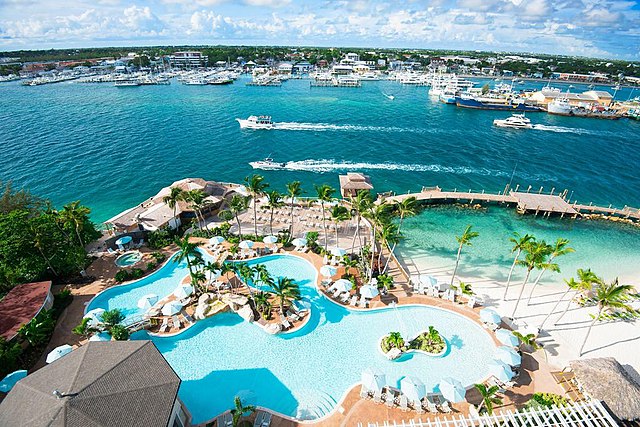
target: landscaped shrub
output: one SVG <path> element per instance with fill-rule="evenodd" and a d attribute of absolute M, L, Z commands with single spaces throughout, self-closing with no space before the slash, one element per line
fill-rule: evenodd
<path fill-rule="evenodd" d="M 154 262 L 148 262 L 146 266 L 146 270 L 149 271 L 155 269 L 156 265 L 156 263 Z"/>
<path fill-rule="evenodd" d="M 43 310 L 35 317 L 30 321 L 22 326 L 18 331 L 18 334 L 20 338 L 26 341 L 32 346 L 38 346 L 42 344 L 46 344 L 50 338 L 52 332 L 55 327 L 55 321 L 50 310 Z"/>
<path fill-rule="evenodd" d="M 424 351 L 430 353 L 437 354 L 441 353 L 445 350 L 446 346 L 445 340 L 440 334 L 433 326 L 429 326 L 429 330 L 420 334 L 419 336 L 412 340 L 409 344 L 409 348 Z"/>
<path fill-rule="evenodd" d="M 0 337 L 0 377 L 5 378 L 3 377 L 19 368 L 19 357 L 22 351 L 20 344 L 14 341 L 8 342 L 2 337 Z"/>
<path fill-rule="evenodd" d="M 121 323 L 125 318 L 124 314 L 118 309 L 114 309 L 103 312 L 101 319 L 107 329 L 109 330 L 113 327 Z"/>
<path fill-rule="evenodd" d="M 88 323 L 92 320 L 89 318 L 83 318 L 81 323 L 72 329 L 72 333 L 86 338 L 94 332 L 96 331 L 96 330 L 90 327 Z"/>
<path fill-rule="evenodd" d="M 125 341 L 129 339 L 130 335 L 129 331 L 125 326 L 121 325 L 118 324 L 113 326 L 110 331 L 111 336 L 116 340 L 123 341 Z"/>
<path fill-rule="evenodd" d="M 144 277 L 144 272 L 142 269 L 138 268 L 134 268 L 130 271 L 130 275 L 131 279 L 137 279 L 142 277 L 143 275 Z"/>
<path fill-rule="evenodd" d="M 527 407 L 531 408 L 536 407 L 549 407 L 564 406 L 567 404 L 567 400 L 562 396 L 551 393 L 542 393 L 538 392 L 533 394 L 531 398 L 527 403 Z"/>
<path fill-rule="evenodd" d="M 114 277 L 115 281 L 119 283 L 126 281 L 130 279 L 130 275 L 128 270 L 123 269 L 119 269 L 116 273 Z"/>
<path fill-rule="evenodd" d="M 153 249 L 160 249 L 165 247 L 173 243 L 174 237 L 173 233 L 168 230 L 164 229 L 159 229 L 148 234 L 148 246 Z"/>
<path fill-rule="evenodd" d="M 156 263 L 161 263 L 166 259 L 166 255 L 164 253 L 157 251 L 155 251 L 150 255 L 155 259 Z"/>

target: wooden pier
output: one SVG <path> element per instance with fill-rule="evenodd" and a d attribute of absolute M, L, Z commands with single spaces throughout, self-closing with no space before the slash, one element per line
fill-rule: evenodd
<path fill-rule="evenodd" d="M 543 193 L 543 188 L 536 192 L 531 192 L 531 186 L 525 191 L 518 191 L 519 185 L 512 191 L 508 187 L 502 192 L 492 193 L 484 191 L 459 191 L 455 189 L 451 191 L 445 191 L 437 187 L 424 187 L 420 193 L 395 194 L 383 197 L 384 201 L 395 203 L 414 196 L 418 201 L 441 203 L 450 202 L 462 202 L 472 204 L 493 203 L 514 206 L 520 214 L 531 214 L 547 216 L 569 216 L 573 218 L 590 215 L 599 215 L 616 220 L 625 219 L 640 223 L 640 209 L 625 206 L 622 210 L 611 206 L 607 207 L 598 206 L 593 204 L 585 205 L 576 202 L 572 203 L 566 199 L 567 190 L 555 195 L 555 188 L 548 193 Z"/>

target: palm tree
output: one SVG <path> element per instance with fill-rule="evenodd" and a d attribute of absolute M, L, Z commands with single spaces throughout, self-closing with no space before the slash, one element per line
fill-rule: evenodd
<path fill-rule="evenodd" d="M 338 246 L 338 227 L 340 222 L 348 220 L 350 218 L 350 214 L 349 210 L 345 207 L 340 205 L 335 205 L 331 210 L 331 218 L 334 223 L 335 227 L 336 247 Z"/>
<path fill-rule="evenodd" d="M 229 221 L 234 218 L 235 218 L 238 228 L 238 234 L 241 240 L 242 238 L 242 232 L 241 223 L 239 219 L 239 214 L 247 209 L 248 205 L 248 200 L 247 198 L 237 194 L 234 194 L 230 202 L 227 210 L 224 210 L 219 213 L 219 217 L 224 220 Z"/>
<path fill-rule="evenodd" d="M 554 246 L 550 247 L 550 257 L 547 263 L 547 267 L 543 268 L 536 279 L 532 288 L 530 294 L 528 298 L 527 305 L 530 303 L 533 293 L 545 271 L 550 270 L 556 272 L 560 272 L 559 266 L 553 262 L 555 258 L 569 253 L 576 252 L 573 248 L 567 246 L 569 242 L 569 240 L 562 238 L 558 238 Z"/>
<path fill-rule="evenodd" d="M 377 279 L 378 287 L 382 287 L 388 290 L 389 289 L 391 288 L 394 282 L 394 280 L 392 276 L 387 274 L 382 274 L 378 276 L 377 275 Z"/>
<path fill-rule="evenodd" d="M 234 407 L 231 411 L 232 417 L 232 427 L 238 427 L 241 419 L 243 418 L 245 413 L 251 413 L 255 412 L 256 408 L 255 406 L 251 405 L 244 406 L 242 402 L 240 397 L 236 396 L 234 400 Z"/>
<path fill-rule="evenodd" d="M 400 332 L 390 332 L 388 336 L 387 337 L 387 343 L 388 343 L 399 349 L 403 347 L 405 344 L 404 340 Z"/>
<path fill-rule="evenodd" d="M 197 259 L 202 260 L 202 256 L 201 252 L 197 249 L 201 242 L 190 242 L 188 237 L 185 237 L 181 239 L 176 239 L 176 245 L 179 247 L 180 251 L 173 259 L 174 262 L 178 263 L 186 260 L 187 264 L 190 274 L 193 274 L 192 265 L 193 267 L 193 259 Z"/>
<path fill-rule="evenodd" d="M 260 175 L 255 174 L 245 178 L 245 184 L 251 195 L 253 199 L 254 229 L 255 238 L 258 239 L 257 226 L 257 218 L 256 207 L 258 199 L 264 192 L 269 186 L 269 184 L 264 182 L 264 177 Z"/>
<path fill-rule="evenodd" d="M 245 285 L 249 291 L 251 298 L 253 298 L 253 294 L 251 286 L 249 285 L 249 281 L 253 279 L 254 275 L 254 269 L 245 262 L 235 263 L 235 271 L 237 275 Z"/>
<path fill-rule="evenodd" d="M 278 191 L 274 190 L 266 193 L 267 197 L 267 204 L 266 208 L 270 210 L 270 234 L 274 235 L 273 234 L 273 226 L 272 228 L 274 210 L 284 205 L 284 202 L 282 200 L 282 195 Z"/>
<path fill-rule="evenodd" d="M 633 286 L 629 285 L 620 285 L 617 278 L 609 284 L 602 283 L 597 286 L 594 298 L 597 303 L 598 310 L 597 314 L 594 318 L 589 327 L 580 350 L 580 356 L 582 356 L 584 347 L 590 334 L 592 328 L 595 323 L 601 319 L 602 314 L 606 311 L 623 310 L 630 313 L 637 313 L 637 311 L 626 303 L 631 299 L 637 295 Z"/>
<path fill-rule="evenodd" d="M 209 272 L 211 275 L 211 277 L 218 274 L 222 274 L 220 264 L 216 262 L 208 262 L 208 261 L 203 265 L 203 270 Z M 211 284 L 211 280 L 208 284 L 208 285 Z"/>
<path fill-rule="evenodd" d="M 360 224 L 363 213 L 368 211 L 372 204 L 371 196 L 369 191 L 361 190 L 357 192 L 355 197 L 351 197 L 350 200 L 352 211 L 356 218 L 356 229 L 353 236 L 352 242 L 351 253 L 354 252 L 356 236 L 359 240 L 360 247 L 362 244 L 360 230 Z"/>
<path fill-rule="evenodd" d="M 255 284 L 262 283 L 268 285 L 273 281 L 268 270 L 264 264 L 258 264 L 253 267 L 252 268 L 253 280 Z"/>
<path fill-rule="evenodd" d="M 229 262 L 223 262 L 220 266 L 220 271 L 222 275 L 225 275 L 228 284 L 230 280 L 229 276 L 229 273 L 235 272 L 234 266 L 235 265 Z"/>
<path fill-rule="evenodd" d="M 285 277 L 278 277 L 277 281 L 270 284 L 272 291 L 279 300 L 279 305 L 281 314 L 284 314 L 284 308 L 285 302 L 289 303 L 294 300 L 300 300 L 301 296 L 299 287 L 297 283 L 293 281 L 293 279 Z"/>
<path fill-rule="evenodd" d="M 403 237 L 399 231 L 400 226 L 393 223 L 387 223 L 389 224 L 384 224 L 381 233 L 380 232 L 381 243 L 383 247 L 385 246 L 389 247 L 389 244 L 391 244 L 389 257 L 387 257 L 385 264 L 381 271 L 383 275 L 386 271 L 390 261 L 394 253 L 395 248 L 399 242 Z M 380 251 L 378 263 L 381 264 L 382 251 Z"/>
<path fill-rule="evenodd" d="M 363 216 L 370 220 L 373 226 L 372 235 L 371 256 L 369 277 L 372 277 L 375 257 L 378 228 L 389 222 L 389 215 L 391 207 L 383 201 L 381 204 L 371 204 L 369 208 L 366 212 L 363 212 Z"/>
<path fill-rule="evenodd" d="M 519 342 L 518 349 L 522 349 L 522 347 L 530 348 L 534 350 L 534 351 L 542 348 L 535 339 L 537 338 L 535 334 L 531 333 L 524 335 L 517 331 L 513 331 L 512 334 L 517 337 Z"/>
<path fill-rule="evenodd" d="M 179 201 L 183 200 L 183 195 L 184 191 L 180 188 L 176 187 L 171 187 L 169 194 L 163 197 L 163 202 L 169 206 L 169 208 L 173 209 L 173 217 L 175 222 L 176 214 L 176 211 Z M 177 229 L 177 221 L 175 223 Z"/>
<path fill-rule="evenodd" d="M 267 314 L 271 307 L 269 300 L 269 293 L 263 291 L 259 291 L 254 297 L 254 301 L 256 308 L 263 318 L 268 318 Z"/>
<path fill-rule="evenodd" d="M 461 253 L 463 246 L 471 246 L 473 239 L 479 236 L 479 232 L 472 231 L 472 226 L 468 225 L 465 230 L 461 236 L 456 236 L 456 239 L 459 244 L 459 248 L 457 253 L 456 262 L 451 280 L 451 286 L 453 286 L 454 281 L 459 264 Z"/>
<path fill-rule="evenodd" d="M 191 283 L 195 290 L 196 294 L 201 294 L 205 292 L 206 292 L 206 285 L 203 290 L 202 286 L 201 288 L 201 283 L 204 283 L 207 279 L 205 274 L 204 271 L 200 270 L 196 270 L 190 273 L 191 280 Z"/>
<path fill-rule="evenodd" d="M 57 277 L 58 275 L 56 271 L 51 263 L 51 258 L 47 257 L 44 251 L 48 246 L 45 240 L 45 235 L 41 231 L 38 226 L 33 224 L 33 221 L 30 225 L 31 232 L 33 233 L 33 245 L 38 251 L 53 274 Z"/>
<path fill-rule="evenodd" d="M 204 224 L 204 218 L 202 214 L 202 209 L 208 205 L 205 200 L 207 196 L 202 190 L 198 189 L 194 189 L 189 191 L 183 192 L 182 196 L 183 200 L 190 202 L 190 207 L 193 209 L 197 219 L 199 228 L 203 228 L 201 224 Z"/>
<path fill-rule="evenodd" d="M 590 269 L 584 270 L 579 268 L 577 271 L 578 280 L 577 281 L 573 278 L 564 281 L 567 286 L 562 296 L 561 296 L 540 325 L 540 329 L 542 329 L 549 318 L 558 306 L 563 300 L 569 291 L 573 290 L 577 294 L 583 291 L 591 290 L 594 284 L 602 283 L 602 280 L 594 273 Z M 571 300 L 570 300 L 563 314 L 558 318 L 556 322 L 565 314 L 571 304 Z"/>
<path fill-rule="evenodd" d="M 475 388 L 480 394 L 482 398 L 482 401 L 479 407 L 479 411 L 484 407 L 490 416 L 493 412 L 493 405 L 500 405 L 503 403 L 501 399 L 497 397 L 499 387 L 494 385 L 495 386 L 488 387 L 484 384 L 474 384 Z"/>
<path fill-rule="evenodd" d="M 506 298 L 507 294 L 514 269 L 521 254 L 524 249 L 524 246 L 529 242 L 535 240 L 535 238 L 533 235 L 527 234 L 521 237 L 519 233 L 515 232 L 513 237 L 508 240 L 514 244 L 512 249 L 512 253 L 515 252 L 516 254 L 508 275 L 507 281 L 505 289 L 503 296 L 503 302 Z"/>
<path fill-rule="evenodd" d="M 525 253 L 525 258 L 517 260 L 517 265 L 523 266 L 527 268 L 527 272 L 521 288 L 520 292 L 512 313 L 511 318 L 514 318 L 525 287 L 528 281 L 530 274 L 533 269 L 543 269 L 546 265 L 546 259 L 548 254 L 546 242 L 531 240 L 525 244 L 523 250 Z"/>
<path fill-rule="evenodd" d="M 63 209 L 60 213 L 64 223 L 68 224 L 74 229 L 79 241 L 81 247 L 85 247 L 84 246 L 80 231 L 86 222 L 91 211 L 90 209 L 84 206 L 80 205 L 80 201 L 75 201 L 63 206 Z"/>
<path fill-rule="evenodd" d="M 315 186 L 317 197 L 321 204 L 322 210 L 323 223 L 324 239 L 324 248 L 326 253 L 328 247 L 328 240 L 326 224 L 325 203 L 331 201 L 332 198 L 335 191 L 335 189 L 328 185 L 325 184 L 321 186 Z"/>
<path fill-rule="evenodd" d="M 352 268 L 353 268 L 357 267 L 358 263 L 358 259 L 353 259 L 348 255 L 344 255 L 341 260 L 340 262 L 344 267 L 345 265 L 345 275 L 349 275 L 351 267 Z"/>
<path fill-rule="evenodd" d="M 286 184 L 287 194 L 290 198 L 290 212 L 291 228 L 290 239 L 293 239 L 294 234 L 293 230 L 294 224 L 294 200 L 299 197 L 303 192 L 300 181 L 294 181 Z"/>
<path fill-rule="evenodd" d="M 418 206 L 416 197 L 411 196 L 411 197 L 404 199 L 400 202 L 395 204 L 395 213 L 399 216 L 399 220 L 398 231 L 400 231 L 405 217 L 409 217 L 417 215 L 418 210 Z"/>

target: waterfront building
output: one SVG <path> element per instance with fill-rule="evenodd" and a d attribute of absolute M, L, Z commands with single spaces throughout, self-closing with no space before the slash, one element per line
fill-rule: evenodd
<path fill-rule="evenodd" d="M 49 310 L 53 305 L 53 296 L 51 293 L 51 281 L 45 281 L 41 282 L 27 283 L 16 286 L 8 292 L 0 302 L 0 336 L 8 341 L 15 338 L 21 326 L 29 322 L 43 310 Z"/>
<path fill-rule="evenodd" d="M 340 191 L 343 198 L 346 198 L 354 196 L 360 191 L 364 190 L 369 191 L 375 187 L 372 186 L 370 176 L 359 173 L 355 173 L 349 172 L 345 175 L 339 175 Z"/>
<path fill-rule="evenodd" d="M 571 81 L 594 82 L 602 82 L 604 83 L 609 82 L 610 78 L 607 74 L 597 73 L 584 74 L 576 73 L 560 73 L 554 72 L 551 77 L 554 79 Z"/>
<path fill-rule="evenodd" d="M 557 98 L 566 98 L 571 106 L 583 106 L 592 107 L 597 105 L 604 106 L 610 106 L 613 100 L 613 96 L 609 92 L 605 91 L 592 90 L 579 93 L 564 92 L 556 88 L 543 88 L 541 91 L 537 91 L 530 95 L 529 100 L 535 102 L 537 105 L 546 106 L 552 101 Z"/>
<path fill-rule="evenodd" d="M 186 68 L 193 68 L 202 67 L 207 65 L 208 58 L 200 52 L 196 51 L 184 51 L 180 52 L 176 52 L 172 55 L 169 56 L 169 62 L 171 67 L 183 69 Z"/>

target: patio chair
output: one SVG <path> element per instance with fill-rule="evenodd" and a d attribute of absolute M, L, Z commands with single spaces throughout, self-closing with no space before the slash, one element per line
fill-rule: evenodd
<path fill-rule="evenodd" d="M 349 301 L 350 297 L 350 293 L 346 292 L 340 299 L 341 302 L 345 304 Z"/>
<path fill-rule="evenodd" d="M 399 407 L 402 411 L 406 412 L 409 411 L 408 402 L 407 396 L 403 395 L 399 397 Z"/>
<path fill-rule="evenodd" d="M 284 329 L 288 329 L 292 327 L 291 323 L 287 320 L 284 316 L 280 315 L 280 320 L 282 325 Z"/>
<path fill-rule="evenodd" d="M 360 394 L 360 398 L 365 399 L 369 399 L 370 397 L 369 391 L 363 384 L 361 387 Z"/>
<path fill-rule="evenodd" d="M 185 313 L 184 316 L 185 320 L 190 324 L 193 324 L 194 322 L 193 318 L 187 313 Z"/>
<path fill-rule="evenodd" d="M 382 392 L 381 390 L 377 390 L 374 392 L 373 401 L 375 403 L 382 404 L 383 402 L 382 396 Z"/>
<path fill-rule="evenodd" d="M 449 401 L 444 400 L 440 406 L 441 411 L 444 413 L 451 413 L 452 411 L 449 405 Z"/>
<path fill-rule="evenodd" d="M 350 306 L 357 306 L 357 303 L 358 299 L 357 295 L 353 295 L 350 302 Z"/>
<path fill-rule="evenodd" d="M 339 295 L 343 293 L 344 292 L 338 289 L 336 289 L 333 295 L 332 295 L 334 299 L 337 299 Z"/>
<path fill-rule="evenodd" d="M 359 301 L 358 306 L 358 307 L 362 308 L 366 308 L 367 306 L 368 300 L 363 296 L 362 295 Z"/>
<path fill-rule="evenodd" d="M 268 412 L 265 412 L 265 415 L 262 422 L 261 427 L 269 427 L 271 422 L 272 416 L 272 414 Z"/>
<path fill-rule="evenodd" d="M 437 407 L 432 401 L 427 398 L 425 399 L 426 407 L 429 413 L 438 413 L 438 411 Z"/>
<path fill-rule="evenodd" d="M 167 331 L 169 327 L 168 321 L 169 323 L 169 318 L 167 317 L 165 317 L 158 331 L 162 333 Z"/>
<path fill-rule="evenodd" d="M 300 319 L 300 317 L 296 314 L 289 310 L 287 310 L 286 313 L 286 317 L 290 320 L 295 321 L 299 321 Z"/>
<path fill-rule="evenodd" d="M 181 329 L 182 327 L 182 323 L 179 318 L 178 315 L 173 315 L 172 318 L 173 324 L 177 329 Z"/>
<path fill-rule="evenodd" d="M 393 391 L 389 390 L 388 390 L 386 394 L 386 397 L 385 402 L 386 406 L 391 408 L 394 407 L 395 403 L 395 395 Z"/>
<path fill-rule="evenodd" d="M 420 402 L 419 400 L 417 401 L 412 402 L 412 405 L 415 410 L 417 413 L 418 414 L 422 414 L 425 412 L 422 406 L 421 400 Z"/>

